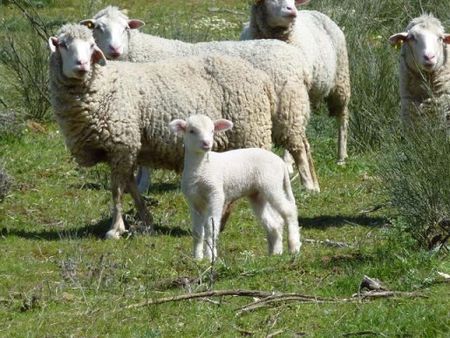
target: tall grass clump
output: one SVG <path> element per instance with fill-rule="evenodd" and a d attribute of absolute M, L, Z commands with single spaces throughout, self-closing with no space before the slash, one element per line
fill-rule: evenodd
<path fill-rule="evenodd" d="M 427 249 L 432 249 L 445 244 L 450 235 L 450 176 L 448 172 L 450 160 L 450 139 L 447 135 L 447 129 L 443 111 L 438 107 L 433 107 L 422 112 L 415 122 L 402 127 L 398 124 L 392 125 L 384 130 L 385 142 L 379 164 L 379 173 L 383 181 L 387 193 L 399 216 L 394 225 L 397 230 L 411 234 L 420 246 Z"/>

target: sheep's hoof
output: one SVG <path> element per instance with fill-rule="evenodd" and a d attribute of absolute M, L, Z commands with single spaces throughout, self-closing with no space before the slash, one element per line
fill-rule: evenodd
<path fill-rule="evenodd" d="M 340 166 L 344 166 L 346 163 L 346 159 L 341 159 L 337 161 L 337 165 Z"/>
<path fill-rule="evenodd" d="M 106 233 L 105 238 L 106 239 L 116 239 L 116 240 L 121 238 L 121 236 L 122 232 L 115 230 L 110 230 Z"/>

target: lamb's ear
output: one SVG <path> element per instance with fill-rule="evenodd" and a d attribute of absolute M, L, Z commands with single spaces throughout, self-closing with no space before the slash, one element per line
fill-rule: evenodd
<path fill-rule="evenodd" d="M 98 46 L 94 46 L 94 51 L 92 55 L 92 62 L 95 63 L 100 64 L 98 65 L 105 66 L 106 64 L 106 58 L 103 53 Z"/>
<path fill-rule="evenodd" d="M 390 41 L 392 46 L 397 46 L 397 45 L 402 43 L 403 42 L 407 39 L 408 33 L 406 32 L 400 32 L 402 33 L 397 33 L 392 35 L 389 37 L 389 41 Z"/>
<path fill-rule="evenodd" d="M 295 0 L 295 3 L 299 5 L 303 4 L 307 4 L 310 0 Z"/>
<path fill-rule="evenodd" d="M 443 41 L 444 43 L 449 44 L 450 44 L 450 34 L 444 34 Z"/>
<path fill-rule="evenodd" d="M 186 125 L 187 125 L 186 121 L 179 119 L 178 119 L 171 121 L 169 124 L 169 128 L 174 132 L 180 134 L 180 133 L 184 133 L 186 130 Z"/>
<path fill-rule="evenodd" d="M 233 123 L 231 121 L 224 119 L 221 119 L 214 121 L 214 131 L 217 132 L 225 131 L 230 129 L 233 127 Z"/>
<path fill-rule="evenodd" d="M 128 25 L 130 29 L 136 29 L 144 26 L 145 24 L 146 23 L 142 21 L 137 19 L 132 19 L 128 21 Z"/>
<path fill-rule="evenodd" d="M 56 52 L 59 42 L 57 37 L 50 37 L 48 40 L 48 45 L 52 53 L 55 52 Z"/>
<path fill-rule="evenodd" d="M 93 19 L 85 19 L 87 20 L 83 20 L 79 22 L 79 24 L 87 26 L 89 29 L 93 29 L 95 25 L 95 21 L 97 20 Z"/>

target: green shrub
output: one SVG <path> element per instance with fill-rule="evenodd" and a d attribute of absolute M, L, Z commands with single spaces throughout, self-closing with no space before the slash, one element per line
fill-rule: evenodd
<path fill-rule="evenodd" d="M 380 160 L 379 173 L 383 180 L 387 192 L 400 218 L 393 224 L 398 230 L 410 233 L 423 248 L 432 249 L 445 243 L 450 233 L 449 221 L 450 213 L 450 177 L 448 173 L 450 158 L 450 140 L 446 135 L 446 127 L 445 120 L 436 116 L 443 116 L 437 107 L 434 113 L 438 115 L 428 113 L 419 117 L 415 124 L 411 124 L 402 129 L 398 124 L 385 129 L 385 142 Z"/>

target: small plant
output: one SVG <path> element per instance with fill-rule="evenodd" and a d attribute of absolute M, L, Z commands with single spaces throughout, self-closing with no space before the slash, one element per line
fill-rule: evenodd
<path fill-rule="evenodd" d="M 12 183 L 12 179 L 9 175 L 5 173 L 2 167 L 0 165 L 0 202 L 2 202 L 6 196 Z"/>
<path fill-rule="evenodd" d="M 444 245 L 450 235 L 449 219 L 450 215 L 450 177 L 448 173 L 448 166 L 450 162 L 450 140 L 446 135 L 446 123 L 440 116 L 444 116 L 439 108 L 427 107 L 426 111 L 421 110 L 422 114 L 412 123 L 403 128 L 386 128 L 384 133 L 386 141 L 386 150 L 380 162 L 380 174 L 393 204 L 399 213 L 399 220 L 394 224 L 399 230 L 409 232 L 423 248 L 432 249 L 440 245 Z"/>

